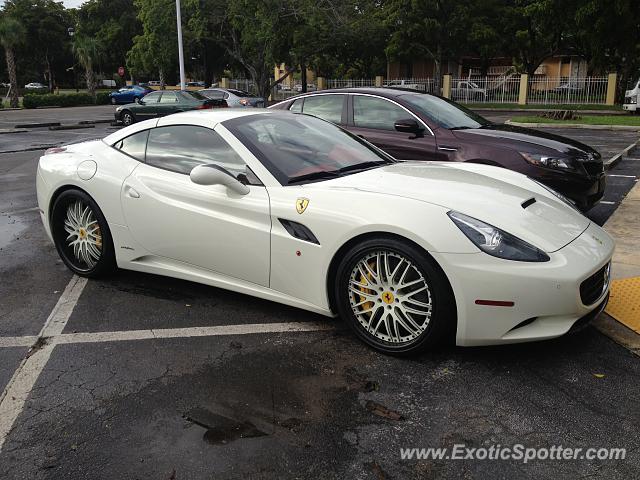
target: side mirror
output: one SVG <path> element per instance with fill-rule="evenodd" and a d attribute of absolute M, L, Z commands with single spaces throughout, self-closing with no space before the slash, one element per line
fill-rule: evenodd
<path fill-rule="evenodd" d="M 400 120 L 397 120 L 394 125 L 395 130 L 400 132 L 407 133 L 411 133 L 417 136 L 421 136 L 424 130 L 424 128 L 418 124 L 418 122 L 414 119 L 404 119 Z"/>
<path fill-rule="evenodd" d="M 195 166 L 190 173 L 190 179 L 195 183 L 201 185 L 223 185 L 234 192 L 240 195 L 247 195 L 250 191 L 249 187 L 238 180 L 228 171 L 222 167 L 213 164 Z"/>
<path fill-rule="evenodd" d="M 135 98 L 135 103 L 142 105 L 146 104 L 145 103 L 143 99 L 139 98 Z"/>

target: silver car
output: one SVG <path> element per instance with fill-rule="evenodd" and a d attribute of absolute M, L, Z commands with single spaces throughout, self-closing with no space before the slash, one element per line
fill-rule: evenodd
<path fill-rule="evenodd" d="M 235 89 L 213 88 L 208 88 L 206 89 L 199 90 L 199 93 L 208 98 L 213 99 L 222 99 L 226 100 L 228 107 L 256 107 L 265 108 L 265 102 L 264 98 L 256 96 L 244 91 Z"/>

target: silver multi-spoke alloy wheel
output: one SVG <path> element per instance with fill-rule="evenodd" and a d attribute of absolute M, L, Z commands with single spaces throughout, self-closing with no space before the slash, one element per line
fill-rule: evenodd
<path fill-rule="evenodd" d="M 68 205 L 64 222 L 64 229 L 68 235 L 65 240 L 67 246 L 73 250 L 74 260 L 78 269 L 92 270 L 101 258 L 103 245 L 100 227 L 94 213 L 90 207 L 78 199 Z"/>
<path fill-rule="evenodd" d="M 414 341 L 428 328 L 432 314 L 432 294 L 427 281 L 418 266 L 408 258 L 393 251 L 380 249 L 368 252 L 358 260 L 350 275 L 348 288 L 350 307 L 357 320 L 366 332 L 377 339 L 400 346 Z"/>
<path fill-rule="evenodd" d="M 134 122 L 134 118 L 132 114 L 130 112 L 126 111 L 122 114 L 122 121 L 124 126 L 128 126 L 133 124 Z"/>

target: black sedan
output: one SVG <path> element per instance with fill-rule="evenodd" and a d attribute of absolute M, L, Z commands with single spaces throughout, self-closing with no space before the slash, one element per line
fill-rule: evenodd
<path fill-rule="evenodd" d="M 177 91 L 163 90 L 150 93 L 136 103 L 129 104 L 118 107 L 115 112 L 115 118 L 117 122 L 121 122 L 126 126 L 130 125 L 138 121 L 165 116 L 170 114 L 184 111 L 201 109 L 222 108 L 227 107 L 227 103 L 223 100 L 209 99 L 196 92 L 190 91 Z"/>

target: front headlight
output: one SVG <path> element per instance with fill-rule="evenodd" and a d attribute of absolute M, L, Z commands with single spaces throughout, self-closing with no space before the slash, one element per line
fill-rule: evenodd
<path fill-rule="evenodd" d="M 533 165 L 548 168 L 559 170 L 575 171 L 575 168 L 569 158 L 553 157 L 541 154 L 526 152 L 519 152 L 527 162 Z"/>
<path fill-rule="evenodd" d="M 488 254 L 503 259 L 526 262 L 545 262 L 550 260 L 547 254 L 539 249 L 520 239 L 491 225 L 461 213 L 450 210 L 447 214 L 456 225 L 479 249 Z"/>

